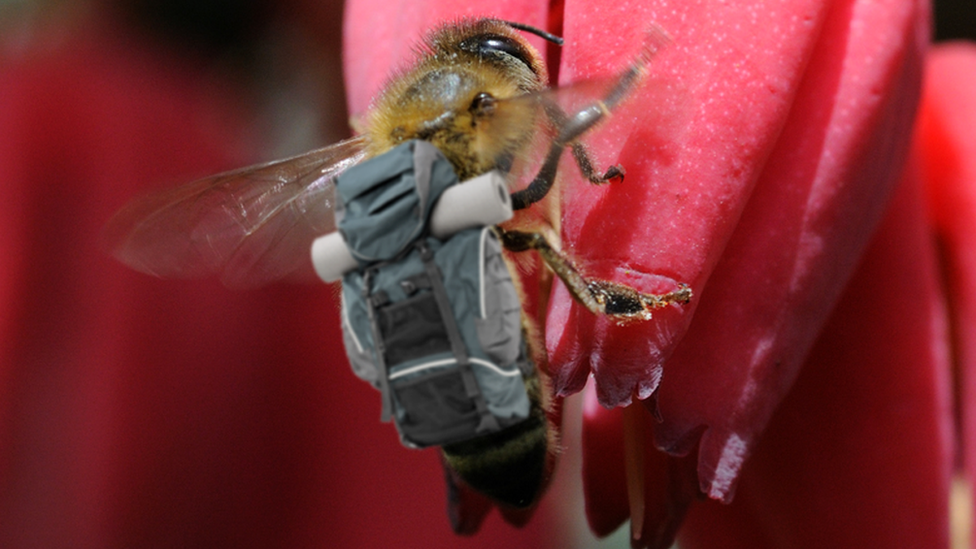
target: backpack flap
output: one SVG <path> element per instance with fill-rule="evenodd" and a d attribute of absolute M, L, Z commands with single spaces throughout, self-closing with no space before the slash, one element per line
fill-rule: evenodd
<path fill-rule="evenodd" d="M 352 254 L 363 267 L 373 262 L 390 260 L 399 255 L 424 232 L 433 205 L 445 189 L 457 183 L 458 179 L 450 164 L 437 148 L 425 141 L 414 140 L 399 146 L 384 154 L 351 168 L 340 175 L 337 181 L 337 194 L 343 206 L 343 212 L 338 228 Z"/>

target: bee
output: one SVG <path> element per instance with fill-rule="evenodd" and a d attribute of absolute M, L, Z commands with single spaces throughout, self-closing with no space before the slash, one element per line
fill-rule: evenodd
<path fill-rule="evenodd" d="M 580 138 L 630 95 L 639 84 L 654 53 L 668 41 L 661 30 L 650 30 L 637 57 L 616 76 L 601 82 L 547 90 L 548 76 L 542 57 L 520 33 L 528 32 L 560 45 L 562 40 L 537 28 L 495 19 L 472 19 L 444 25 L 425 36 L 416 62 L 393 75 L 363 118 L 363 134 L 334 145 L 288 158 L 210 177 L 136 201 L 119 212 L 106 227 L 107 244 L 117 258 L 137 270 L 163 277 L 195 277 L 219 274 L 229 288 L 254 287 L 309 268 L 309 251 L 312 239 L 334 230 L 334 178 L 349 166 L 381 154 L 406 141 L 420 138 L 434 144 L 452 164 L 461 182 L 494 169 L 515 175 L 533 151 L 540 151 L 531 181 L 511 193 L 516 218 L 497 228 L 511 272 L 518 274 L 518 255 L 533 250 L 588 310 L 625 322 L 649 319 L 653 309 L 689 301 L 692 291 L 683 284 L 665 295 L 646 294 L 617 283 L 589 278 L 557 248 L 557 200 L 545 200 L 555 183 L 560 160 L 567 147 L 585 179 L 597 185 L 624 178 L 620 165 L 599 174 Z M 536 370 L 526 380 L 532 406 L 531 418 L 505 430 L 441 448 L 451 490 L 456 494 L 458 481 L 509 508 L 531 508 L 544 490 L 558 447 L 558 429 L 550 414 L 554 405 L 547 383 L 542 327 L 523 311 L 523 329 Z M 564 98 L 584 98 L 584 104 L 565 108 Z M 548 285 L 552 275 L 544 275 L 534 283 Z M 519 295 L 526 295 L 515 275 Z"/>

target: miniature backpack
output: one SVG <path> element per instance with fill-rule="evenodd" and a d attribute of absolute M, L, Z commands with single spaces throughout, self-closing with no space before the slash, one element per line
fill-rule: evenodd
<path fill-rule="evenodd" d="M 455 171 L 438 149 L 427 141 L 413 140 L 344 172 L 337 180 L 336 217 L 339 231 L 360 268 L 347 272 L 342 278 L 342 325 L 345 347 L 354 372 L 382 392 L 382 422 L 393 418 L 405 446 L 416 447 L 451 444 L 496 432 L 528 418 L 531 409 L 524 378 L 533 372 L 521 337 L 520 302 L 492 227 L 465 229 L 441 240 L 429 235 L 428 223 L 434 206 L 444 189 L 459 183 Z"/>

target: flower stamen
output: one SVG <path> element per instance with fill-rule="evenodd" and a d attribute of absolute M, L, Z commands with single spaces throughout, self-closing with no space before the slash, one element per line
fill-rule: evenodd
<path fill-rule="evenodd" d="M 622 408 L 625 461 L 625 467 L 631 524 L 631 534 L 633 539 L 640 539 L 643 532 L 645 497 L 644 466 L 644 435 L 643 422 L 644 406 L 638 403 Z"/>

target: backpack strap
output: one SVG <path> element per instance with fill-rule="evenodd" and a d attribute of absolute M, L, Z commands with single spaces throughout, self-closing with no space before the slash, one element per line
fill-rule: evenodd
<path fill-rule="evenodd" d="M 389 374 L 385 358 L 385 343 L 379 328 L 375 313 L 376 304 L 370 291 L 372 279 L 375 271 L 373 268 L 367 268 L 363 275 L 362 297 L 366 304 L 367 313 L 373 336 L 375 363 L 379 373 L 379 389 L 381 393 L 382 408 L 381 413 L 381 422 L 387 422 L 391 420 L 393 407 L 391 390 L 389 384 Z"/>
<path fill-rule="evenodd" d="M 480 417 L 480 421 L 476 433 L 489 432 L 496 432 L 501 429 L 497 420 L 488 408 L 486 402 L 475 377 L 461 333 L 451 307 L 450 300 L 443 282 L 440 270 L 434 260 L 432 251 L 423 240 L 419 240 L 416 244 L 427 273 L 436 302 L 450 342 L 453 353 L 458 364 L 465 388 L 466 395 L 473 400 Z"/>

